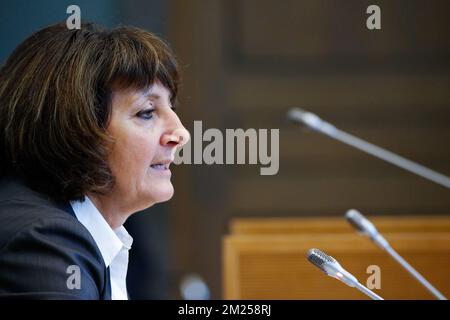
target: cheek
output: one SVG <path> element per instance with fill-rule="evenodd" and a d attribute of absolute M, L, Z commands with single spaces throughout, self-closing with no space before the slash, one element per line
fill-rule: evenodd
<path fill-rule="evenodd" d="M 116 135 L 116 141 L 110 158 L 110 162 L 113 172 L 116 176 L 120 176 L 124 175 L 133 178 L 132 173 L 141 175 L 147 171 L 155 155 L 158 141 L 155 136 L 143 130 L 136 130 L 132 131 L 129 131 Z"/>

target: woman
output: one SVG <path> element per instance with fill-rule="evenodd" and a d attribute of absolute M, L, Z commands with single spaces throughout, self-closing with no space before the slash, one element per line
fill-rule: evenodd
<path fill-rule="evenodd" d="M 174 111 L 179 79 L 177 63 L 167 45 L 151 33 L 133 27 L 122 27 L 109 31 L 91 24 L 85 24 L 78 30 L 68 30 L 63 23 L 46 28 L 29 37 L 14 51 L 0 71 L 0 255 L 0 297 L 16 297 L 46 299 L 127 299 L 126 279 L 128 255 L 132 240 L 122 225 L 131 214 L 172 198 L 174 190 L 170 180 L 171 174 L 169 167 L 174 158 L 176 149 L 188 141 L 189 135 Z"/>

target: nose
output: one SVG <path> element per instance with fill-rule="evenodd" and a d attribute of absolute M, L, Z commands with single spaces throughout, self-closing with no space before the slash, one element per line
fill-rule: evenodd
<path fill-rule="evenodd" d="M 175 146 L 180 147 L 187 143 L 190 139 L 190 135 L 186 128 L 182 125 L 181 121 L 178 116 L 175 112 L 171 110 L 168 116 L 167 121 L 167 128 L 161 137 L 161 145 L 166 146 Z"/>

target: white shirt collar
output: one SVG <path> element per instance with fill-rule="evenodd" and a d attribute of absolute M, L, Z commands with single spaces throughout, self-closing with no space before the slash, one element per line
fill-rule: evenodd
<path fill-rule="evenodd" d="M 76 201 L 69 202 L 70 203 L 77 218 L 88 230 L 94 239 L 102 255 L 106 267 L 109 267 L 111 263 L 123 248 L 130 250 L 133 240 L 132 238 L 123 226 L 113 230 L 89 198 L 86 196 L 84 202 Z"/>

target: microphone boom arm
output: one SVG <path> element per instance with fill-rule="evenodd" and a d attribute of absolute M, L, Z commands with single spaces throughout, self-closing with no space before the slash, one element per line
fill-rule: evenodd
<path fill-rule="evenodd" d="M 440 300 L 447 300 L 445 296 L 441 293 L 415 269 L 393 249 L 389 243 L 378 231 L 371 221 L 366 218 L 358 211 L 353 209 L 347 211 L 346 216 L 347 221 L 360 233 L 368 237 L 379 247 L 384 250 L 406 270 L 428 290 L 433 295 Z"/>
<path fill-rule="evenodd" d="M 298 108 L 293 108 L 288 113 L 288 119 L 304 124 L 312 129 L 367 153 L 379 158 L 415 174 L 448 188 L 450 188 L 450 178 L 442 174 L 387 150 L 368 142 L 336 128 L 336 127 L 320 118 L 316 115 Z"/>
<path fill-rule="evenodd" d="M 360 291 L 368 296 L 373 300 L 385 300 L 382 298 L 378 295 L 360 283 L 357 283 L 355 287 Z"/>

